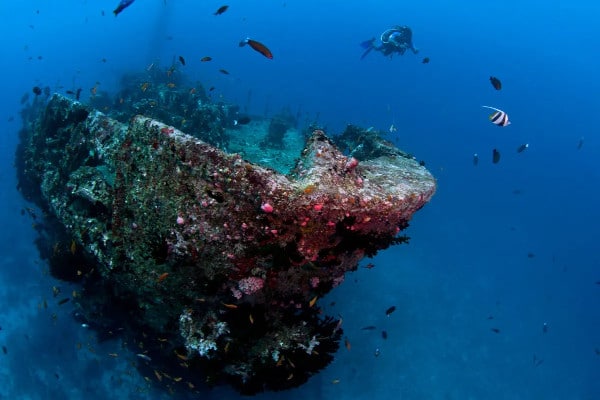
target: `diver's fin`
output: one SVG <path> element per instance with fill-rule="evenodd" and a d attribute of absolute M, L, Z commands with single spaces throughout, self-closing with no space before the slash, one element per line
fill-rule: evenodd
<path fill-rule="evenodd" d="M 374 46 L 371 46 L 367 48 L 363 53 L 360 58 L 361 60 L 365 58 L 371 51 L 372 50 L 374 49 Z"/>
<path fill-rule="evenodd" d="M 361 42 L 361 47 L 365 49 L 369 49 L 369 48 L 373 47 L 373 46 L 375 39 L 376 38 L 371 38 L 371 39 Z"/>

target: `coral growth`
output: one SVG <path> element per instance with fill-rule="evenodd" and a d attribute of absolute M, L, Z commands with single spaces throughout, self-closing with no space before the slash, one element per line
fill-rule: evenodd
<path fill-rule="evenodd" d="M 88 294 L 79 300 L 81 318 L 96 326 L 118 325 L 133 344 L 143 339 L 153 360 L 163 360 L 160 370 L 172 369 L 169 376 L 198 376 L 198 381 L 229 382 L 245 394 L 268 389 L 282 389 L 300 385 L 331 361 L 342 333 L 338 320 L 322 315 L 315 301 L 341 282 L 362 258 L 407 239 L 400 235 L 413 214 L 429 200 L 435 191 L 435 180 L 423 166 L 394 147 L 357 129 L 355 133 L 372 138 L 366 142 L 347 134 L 341 138 L 356 149 L 349 158 L 320 130 L 313 131 L 292 173 L 287 176 L 249 162 L 177 129 L 188 125 L 212 131 L 217 142 L 223 141 L 219 120 L 225 111 L 214 105 L 199 105 L 204 98 L 200 89 L 182 103 L 189 122 L 183 123 L 165 110 L 150 113 L 164 116 L 167 123 L 137 115 L 124 124 L 80 103 L 55 94 L 46 107 L 27 113 L 18 154 L 19 180 L 24 196 L 37 203 L 54 222 L 43 229 L 61 230 L 75 242 L 91 273 L 72 278 L 86 284 Z M 177 104 L 183 95 L 158 87 L 153 101 Z M 136 109 L 148 113 L 148 102 L 125 88 L 121 95 L 134 101 Z M 273 129 L 273 144 L 287 125 Z M 180 370 L 181 359 L 185 359 L 185 372 Z M 154 90 L 153 84 L 144 89 L 143 93 Z"/>

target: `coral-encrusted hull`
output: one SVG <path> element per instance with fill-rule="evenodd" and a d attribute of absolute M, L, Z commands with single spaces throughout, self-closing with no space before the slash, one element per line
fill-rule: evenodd
<path fill-rule="evenodd" d="M 82 313 L 90 318 L 102 302 L 108 315 L 113 307 L 119 307 L 119 326 L 132 337 L 143 330 L 145 343 L 154 343 L 147 335 L 162 339 L 151 350 L 169 358 L 186 357 L 186 374 L 198 367 L 196 374 L 208 374 L 213 381 L 224 378 L 246 393 L 296 386 L 329 363 L 338 346 L 341 328 L 335 319 L 320 316 L 317 299 L 343 281 L 345 272 L 355 269 L 360 259 L 405 239 L 399 235 L 415 211 L 422 207 L 435 192 L 435 181 L 428 171 L 413 159 L 389 147 L 383 155 L 363 161 L 343 155 L 322 131 L 314 131 L 290 176 L 247 162 L 236 154 L 229 154 L 157 121 L 137 115 L 125 126 L 57 95 L 50 102 L 38 125 L 22 131 L 25 148 L 21 182 L 42 186 L 36 201 L 58 220 L 86 253 L 106 292 L 81 298 Z"/>

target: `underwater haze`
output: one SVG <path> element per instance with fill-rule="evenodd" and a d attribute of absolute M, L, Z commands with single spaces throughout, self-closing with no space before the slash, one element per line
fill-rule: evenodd
<path fill-rule="evenodd" d="M 388 139 L 423 162 L 436 178 L 439 187 L 431 202 L 416 213 L 407 232 L 411 243 L 392 247 L 367 260 L 321 302 L 329 314 L 342 316 L 348 346 L 339 348 L 333 363 L 296 390 L 257 394 L 258 399 L 554 399 L 600 399 L 600 166 L 600 132 L 595 118 L 600 108 L 599 1 L 390 1 L 292 0 L 258 1 L 136 0 L 115 17 L 118 0 L 0 1 L 3 43 L 0 166 L 2 230 L 0 240 L 0 399 L 173 399 L 152 377 L 143 377 L 131 364 L 132 357 L 118 339 L 101 341 L 72 318 L 73 302 L 58 305 L 52 294 L 55 286 L 67 294 L 78 287 L 54 279 L 37 251 L 30 205 L 18 192 L 14 158 L 21 121 L 19 111 L 36 97 L 32 89 L 38 86 L 62 94 L 82 88 L 81 101 L 85 103 L 98 91 L 117 93 L 125 75 L 142 72 L 154 65 L 173 66 L 207 88 L 214 87 L 211 99 L 240 105 L 248 114 L 267 118 L 289 107 L 302 125 L 317 124 L 333 135 L 353 124 L 387 132 Z M 411 27 L 418 54 L 409 51 L 388 57 L 374 49 L 361 60 L 365 42 L 397 24 Z M 201 394 L 203 399 L 233 399 L 241 396 L 224 385 Z M 247 37 L 260 41 L 273 52 L 273 60 L 238 43 Z M 484 104 L 505 112 L 511 124 L 496 126 Z M 489 82 L 492 75 L 502 82 L 499 91 Z M 219 16 L 214 13 L 224 4 L 230 7 Z"/>

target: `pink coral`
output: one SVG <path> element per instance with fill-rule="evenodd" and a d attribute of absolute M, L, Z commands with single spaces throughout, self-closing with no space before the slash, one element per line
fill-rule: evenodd
<path fill-rule="evenodd" d="M 239 290 L 245 294 L 250 295 L 254 293 L 263 288 L 264 284 L 264 279 L 257 277 L 249 277 L 247 278 L 242 278 L 238 283 Z"/>
<path fill-rule="evenodd" d="M 264 203 L 261 205 L 261 209 L 266 213 L 272 213 L 274 209 L 272 205 L 268 203 Z"/>

